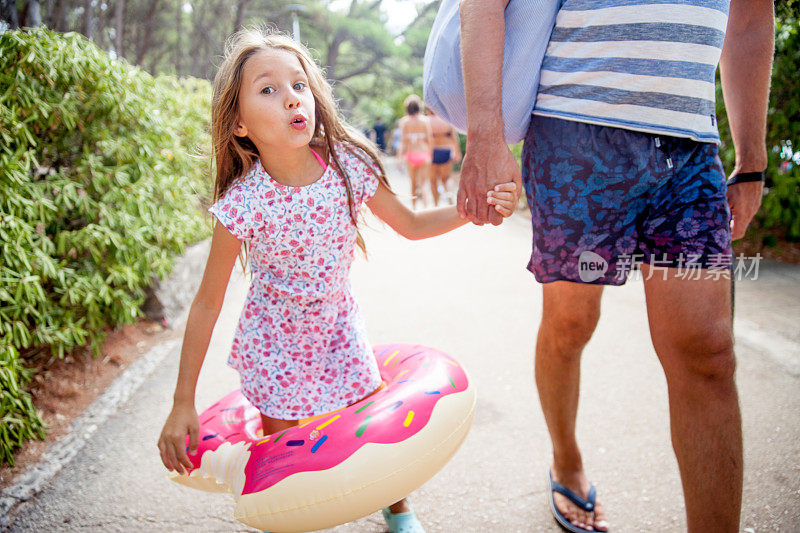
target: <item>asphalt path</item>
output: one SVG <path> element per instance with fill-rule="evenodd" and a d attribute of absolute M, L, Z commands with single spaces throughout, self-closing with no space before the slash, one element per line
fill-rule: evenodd
<path fill-rule="evenodd" d="M 499 227 L 465 227 L 439 238 L 415 242 L 404 240 L 372 218 L 364 231 L 370 258 L 358 257 L 352 271 L 354 289 L 365 316 L 372 343 L 411 342 L 434 346 L 459 359 L 468 370 L 479 396 L 474 426 L 459 452 L 440 473 L 409 497 L 428 532 L 473 532 L 560 531 L 550 516 L 544 479 L 550 460 L 550 444 L 533 382 L 533 350 L 541 309 L 541 288 L 525 269 L 530 249 L 529 219 L 518 214 Z M 631 281 L 625 286 L 604 291 L 601 321 L 583 356 L 578 435 L 588 473 L 597 486 L 614 531 L 685 531 L 681 485 L 670 443 L 666 384 L 649 339 L 641 281 Z M 155 444 L 171 404 L 180 353 L 176 348 L 121 409 L 97 429 L 81 452 L 48 485 L 39 496 L 21 505 L 10 531 L 252 531 L 232 518 L 232 496 L 197 492 L 168 481 Z M 743 415 L 746 463 L 742 527 L 744 531 L 797 531 L 800 516 L 800 378 L 786 365 L 800 355 L 796 334 L 800 305 L 796 282 L 772 292 L 754 282 L 743 282 L 741 292 L 766 308 L 746 323 L 750 333 L 764 313 L 781 314 L 768 321 L 790 331 L 777 332 L 782 344 L 770 345 L 773 334 L 752 335 L 737 344 L 738 380 Z M 197 406 L 200 411 L 238 386 L 238 375 L 224 364 L 248 282 L 238 271 L 232 278 L 198 385 Z M 378 513 L 330 530 L 338 532 L 377 532 L 387 530 Z M 408 184 L 390 161 L 391 178 L 400 192 L 407 192 Z M 780 313 L 768 305 L 771 298 L 784 299 Z"/>

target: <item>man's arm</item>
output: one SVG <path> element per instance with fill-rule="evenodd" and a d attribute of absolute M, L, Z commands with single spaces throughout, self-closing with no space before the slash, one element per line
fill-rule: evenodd
<path fill-rule="evenodd" d="M 772 0 L 731 0 L 726 37 L 720 61 L 720 73 L 724 98 L 736 156 L 734 173 L 763 171 L 767 167 L 766 134 L 766 120 L 774 45 L 774 14 Z M 762 182 L 746 182 L 731 185 L 727 193 L 733 219 L 732 235 L 734 240 L 743 237 L 748 225 L 760 206 L 763 187 Z"/>
<path fill-rule="evenodd" d="M 504 139 L 504 129 L 502 115 L 502 69 L 505 35 L 504 10 L 509 0 L 461 0 L 460 5 L 462 65 L 464 80 L 468 120 L 467 144 L 461 172 L 457 207 L 460 215 L 479 225 L 489 222 L 497 226 L 503 219 L 486 201 L 486 192 L 498 184 L 514 181 L 518 195 L 521 190 L 520 170 Z"/>

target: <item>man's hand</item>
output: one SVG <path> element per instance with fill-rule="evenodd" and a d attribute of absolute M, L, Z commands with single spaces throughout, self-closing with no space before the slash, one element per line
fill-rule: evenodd
<path fill-rule="evenodd" d="M 736 240 L 743 237 L 750 222 L 758 210 L 762 201 L 763 189 L 763 182 L 758 181 L 754 182 L 746 182 L 733 184 L 728 187 L 727 198 L 730 207 L 732 218 L 731 225 L 732 239 Z"/>
<path fill-rule="evenodd" d="M 737 172 L 763 171 L 768 161 L 765 139 L 766 135 L 766 120 L 774 44 L 774 5 L 772 0 L 731 0 L 727 30 L 720 61 L 720 78 L 736 156 L 734 176 Z M 762 182 L 744 182 L 731 185 L 728 189 L 727 197 L 732 214 L 732 236 L 734 240 L 743 237 L 748 225 L 761 203 L 763 186 Z"/>
<path fill-rule="evenodd" d="M 502 217 L 491 205 L 487 204 L 487 192 L 491 190 L 497 185 L 504 183 L 512 182 L 516 185 L 515 194 L 517 200 L 522 189 L 520 169 L 514 157 L 505 143 L 501 134 L 495 138 L 485 140 L 468 137 L 467 147 L 462 165 L 458 196 L 457 209 L 462 218 L 467 218 L 478 226 L 488 222 L 498 226 L 502 221 Z"/>

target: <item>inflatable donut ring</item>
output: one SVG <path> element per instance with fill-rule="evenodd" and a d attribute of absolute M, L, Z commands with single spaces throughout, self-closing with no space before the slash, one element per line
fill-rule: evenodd
<path fill-rule="evenodd" d="M 173 481 L 201 490 L 233 493 L 236 503 L 234 517 L 248 526 L 275 533 L 284 533 L 316 530 L 352 521 L 398 501 L 423 484 L 444 466 L 457 450 L 467 434 L 474 415 L 476 396 L 465 371 L 456 361 L 438 350 L 418 345 L 394 344 L 374 347 L 382 378 L 387 386 L 356 404 L 330 414 L 305 420 L 291 429 L 264 437 L 260 435 L 260 413 L 237 391 L 229 394 L 201 414 L 198 452 L 190 457 L 193 467 L 187 475 L 170 474 Z"/>

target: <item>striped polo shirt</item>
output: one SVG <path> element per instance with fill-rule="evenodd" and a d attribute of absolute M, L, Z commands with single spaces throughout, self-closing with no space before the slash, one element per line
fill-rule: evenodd
<path fill-rule="evenodd" d="M 715 111 L 715 74 L 725 35 L 730 0 L 563 0 L 543 62 L 534 114 L 678 137 L 686 137 L 703 142 L 719 142 Z"/>

